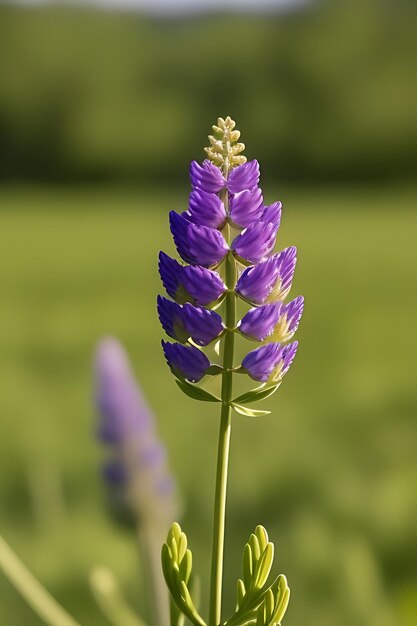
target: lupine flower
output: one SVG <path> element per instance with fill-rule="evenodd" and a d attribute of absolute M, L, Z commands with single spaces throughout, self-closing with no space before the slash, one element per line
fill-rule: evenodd
<path fill-rule="evenodd" d="M 265 209 L 264 210 L 263 198 L 261 189 L 255 186 L 250 189 L 243 190 L 243 191 L 236 194 L 231 194 L 230 203 L 230 217 L 233 223 L 244 228 L 249 226 L 263 214 Z"/>
<path fill-rule="evenodd" d="M 182 306 L 158 295 L 158 312 L 162 327 L 169 336 L 183 343 L 191 337 L 194 342 L 199 345 L 206 346 L 217 337 L 224 330 L 221 317 L 213 311 L 187 303 Z"/>
<path fill-rule="evenodd" d="M 209 267 L 214 266 L 220 262 L 228 252 L 228 246 L 223 236 L 218 230 L 202 225 L 196 224 L 187 220 L 184 216 L 172 211 L 170 214 L 171 231 L 179 254 L 184 261 L 193 265 L 200 265 L 204 267 Z"/>
<path fill-rule="evenodd" d="M 304 298 L 301 296 L 287 304 L 280 302 L 273 303 L 250 309 L 243 318 L 238 326 L 240 333 L 251 339 L 259 341 L 263 341 L 267 339 L 280 342 L 287 341 L 293 336 L 297 329 L 302 315 L 304 303 Z"/>
<path fill-rule="evenodd" d="M 188 213 L 189 219 L 197 224 L 204 225 L 213 228 L 221 228 L 224 224 L 226 220 L 226 211 L 223 203 L 215 193 L 209 193 L 199 189 L 194 189 L 190 194 L 188 212 L 184 214 L 186 218 Z"/>
<path fill-rule="evenodd" d="M 271 257 L 266 261 L 254 266 L 250 267 L 243 271 L 236 285 L 236 292 L 248 301 L 256 305 L 277 300 L 284 300 L 290 290 L 295 269 L 296 261 L 296 247 L 290 247 Z"/>
<path fill-rule="evenodd" d="M 108 445 L 111 450 L 111 458 L 104 462 L 102 473 L 109 487 L 118 490 L 119 496 L 141 523 L 152 523 L 160 527 L 163 533 L 176 514 L 176 503 L 174 482 L 168 471 L 165 449 L 156 435 L 154 418 L 144 399 L 131 370 L 127 356 L 122 346 L 116 339 L 106 338 L 99 343 L 96 354 L 95 366 L 96 388 L 95 397 L 100 416 L 97 432 L 99 439 Z"/>
<path fill-rule="evenodd" d="M 252 264 L 256 264 L 267 259 L 274 248 L 277 234 L 277 226 L 272 223 L 266 223 L 260 220 L 258 220 L 236 237 L 232 244 L 232 249 L 236 252 L 238 256 Z"/>
<path fill-rule="evenodd" d="M 206 150 L 208 157 L 201 165 L 194 161 L 190 165 L 191 190 L 188 208 L 182 213 L 170 212 L 171 230 L 178 253 L 186 266 L 160 253 L 160 274 L 168 294 L 175 302 L 158 297 L 158 310 L 162 326 L 166 333 L 179 343 L 162 342 L 164 354 L 171 370 L 181 380 L 197 384 L 205 375 L 213 375 L 226 370 L 211 362 L 200 348 L 214 341 L 237 331 L 246 338 L 256 341 L 270 343 L 248 353 L 240 365 L 234 363 L 232 371 L 246 372 L 253 380 L 278 383 L 289 367 L 296 351 L 297 344 L 285 344 L 296 332 L 303 310 L 303 298 L 299 297 L 288 304 L 283 304 L 292 284 L 296 260 L 296 250 L 293 246 L 275 254 L 274 250 L 283 207 L 279 201 L 265 207 L 262 192 L 259 186 L 260 170 L 257 160 L 248 161 L 240 154 L 245 145 L 237 143 L 240 133 L 234 129 L 234 122 L 229 118 L 219 119 Z M 228 306 L 238 296 L 253 307 L 239 321 L 234 318 L 234 306 Z M 212 311 L 207 307 L 219 305 L 225 314 L 224 321 L 217 311 Z M 222 396 L 223 403 L 231 400 Z M 230 358 L 227 367 L 230 372 Z"/>
<path fill-rule="evenodd" d="M 278 343 L 271 343 L 260 347 L 252 351 L 245 356 L 242 362 L 242 369 L 246 371 L 250 377 L 257 381 L 264 382 L 272 381 L 273 383 L 279 382 L 288 370 L 295 356 L 299 342 L 295 342 L 285 345 Z"/>
<path fill-rule="evenodd" d="M 158 312 L 163 329 L 176 343 L 161 341 L 164 355 L 180 389 L 187 395 L 197 400 L 219 404 L 221 408 L 210 595 L 210 624 L 222 624 L 222 605 L 221 601 L 227 474 L 232 410 L 247 417 L 259 417 L 270 412 L 249 407 L 250 403 L 270 397 L 278 388 L 296 353 L 298 342 L 287 343 L 297 329 L 303 310 L 302 296 L 285 305 L 284 301 L 290 289 L 296 263 L 296 248 L 288 248 L 274 255 L 274 248 L 281 220 L 282 206 L 278 201 L 266 207 L 259 186 L 260 170 L 257 160 L 248 161 L 241 153 L 246 146 L 238 142 L 240 135 L 231 117 L 218 119 L 209 138 L 210 144 L 205 150 L 209 158 L 200 164 L 193 160 L 190 169 L 191 189 L 188 206 L 182 213 L 170 212 L 170 226 L 176 248 L 185 266 L 160 252 L 159 268 L 163 284 L 172 300 L 158 296 Z M 289 590 L 284 576 L 279 576 L 269 588 L 267 581 L 272 559 L 272 548 L 265 530 L 258 526 L 244 550 L 243 577 L 238 583 L 237 613 L 225 622 L 248 623 L 256 621 L 265 626 L 281 623 L 288 604 Z M 162 562 L 165 579 L 178 610 L 196 624 L 206 624 L 194 606 L 188 583 L 191 573 L 191 553 L 187 546 L 187 540 L 179 525 L 173 524 L 162 550 Z M 247 353 L 240 364 L 235 362 L 235 332 L 249 340 L 266 343 Z M 236 396 L 233 389 L 235 374 L 243 374 L 262 384 Z M 220 388 L 217 394 L 197 385 L 204 377 L 221 376 Z M 214 340 L 219 362 L 211 363 L 203 349 Z M 238 297 L 251 307 L 240 320 L 236 318 Z"/>
<path fill-rule="evenodd" d="M 193 346 L 186 346 L 179 344 L 175 344 L 163 341 L 162 345 L 166 360 L 173 373 L 192 382 L 198 382 L 206 373 L 210 366 L 210 362 L 205 354 L 197 348 Z"/>
<path fill-rule="evenodd" d="M 198 266 L 184 266 L 161 251 L 159 259 L 159 269 L 162 282 L 168 294 L 175 300 L 180 303 L 190 302 L 199 305 L 206 306 L 216 301 L 224 294 L 226 287 L 219 275 L 214 271 Z"/>

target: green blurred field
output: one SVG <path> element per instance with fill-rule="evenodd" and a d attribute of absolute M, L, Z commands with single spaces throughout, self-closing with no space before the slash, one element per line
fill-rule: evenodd
<path fill-rule="evenodd" d="M 231 608 L 242 545 L 255 524 L 263 523 L 278 544 L 278 568 L 287 574 L 294 594 L 285 626 L 411 626 L 417 622 L 417 542 L 416 371 L 417 335 L 414 328 L 417 313 L 416 190 L 285 190 L 280 195 L 285 211 L 278 247 L 294 244 L 299 247 L 299 265 L 292 295 L 306 295 L 305 316 L 298 337 L 301 343 L 296 362 L 278 394 L 268 401 L 274 413 L 259 421 L 235 417 L 232 449 L 228 528 L 226 607 Z M 172 251 L 167 222 L 168 209 L 183 207 L 186 197 L 175 192 L 109 191 L 105 189 L 29 190 L 4 189 L 0 194 L 0 279 L 2 298 L 0 321 L 0 530 L 38 576 L 83 625 L 105 625 L 88 594 L 86 579 L 91 565 L 104 562 L 116 571 L 135 607 L 143 600 L 133 538 L 106 518 L 97 467 L 102 454 L 94 440 L 91 367 L 95 343 L 104 333 L 118 336 L 127 348 L 147 397 L 155 411 L 185 503 L 184 522 L 205 588 L 209 563 L 208 559 L 218 418 L 213 409 L 180 395 L 163 361 L 159 345 L 161 333 L 154 309 L 158 291 L 157 252 L 162 248 Z M 0 577 L 0 623 L 5 626 L 36 626 L 40 624 L 8 584 Z"/>

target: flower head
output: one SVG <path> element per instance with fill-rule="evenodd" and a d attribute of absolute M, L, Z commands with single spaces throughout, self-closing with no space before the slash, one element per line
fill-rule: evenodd
<path fill-rule="evenodd" d="M 231 404 L 232 398 L 228 397 L 230 372 L 245 372 L 256 381 L 278 383 L 288 369 L 296 351 L 297 343 L 286 345 L 296 331 L 302 315 L 304 301 L 301 296 L 286 304 L 285 300 L 291 288 L 296 262 L 296 247 L 290 247 L 274 255 L 274 249 L 281 220 L 282 204 L 278 201 L 265 206 L 260 183 L 260 168 L 257 160 L 248 161 L 242 153 L 245 147 L 239 140 L 240 134 L 231 118 L 218 119 L 209 138 L 210 145 L 205 149 L 208 158 L 200 164 L 193 160 L 190 167 L 191 190 L 187 210 L 181 213 L 170 212 L 170 226 L 176 248 L 183 262 L 178 262 L 161 252 L 159 268 L 164 287 L 172 300 L 158 297 L 158 312 L 163 329 L 177 343 L 162 342 L 164 354 L 173 374 L 180 380 L 180 388 L 193 397 L 214 401 L 220 400 L 206 391 L 196 392 L 188 383 L 197 383 L 206 375 L 222 374 L 221 402 Z M 249 340 L 268 343 L 248 353 L 239 367 L 229 353 L 232 342 L 227 340 L 235 332 Z M 216 340 L 216 347 L 223 339 L 223 362 L 212 364 L 202 349 Z M 251 306 L 239 322 L 235 317 L 235 298 L 239 298 Z"/>

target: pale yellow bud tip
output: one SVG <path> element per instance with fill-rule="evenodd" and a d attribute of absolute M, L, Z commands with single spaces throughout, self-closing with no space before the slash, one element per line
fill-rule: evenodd
<path fill-rule="evenodd" d="M 210 146 L 205 148 L 208 158 L 216 165 L 223 168 L 225 176 L 231 168 L 245 163 L 247 159 L 241 154 L 245 149 L 244 143 L 238 143 L 240 136 L 240 131 L 235 129 L 236 123 L 229 115 L 225 118 L 218 117 L 217 124 L 212 125 L 213 135 L 208 135 Z"/>

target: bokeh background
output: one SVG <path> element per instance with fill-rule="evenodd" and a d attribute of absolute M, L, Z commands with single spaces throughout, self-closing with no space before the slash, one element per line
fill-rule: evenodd
<path fill-rule="evenodd" d="M 113 522 L 107 514 L 98 468 L 103 454 L 94 438 L 95 417 L 92 401 L 92 359 L 96 343 L 103 334 L 119 336 L 130 353 L 139 380 L 156 415 L 185 504 L 182 519 L 206 593 L 218 419 L 212 408 L 184 397 L 176 388 L 159 348 L 161 332 L 155 313 L 158 250 L 174 251 L 168 232 L 167 211 L 187 206 L 189 160 L 202 157 L 208 131 L 218 116 L 232 115 L 242 131 L 249 158 L 259 158 L 266 200 L 282 199 L 285 211 L 278 246 L 298 245 L 300 258 L 292 295 L 305 294 L 307 309 L 299 332 L 300 352 L 279 393 L 267 401 L 274 413 L 260 420 L 234 418 L 227 534 L 225 605 L 231 610 L 243 543 L 256 523 L 263 523 L 278 546 L 277 568 L 287 574 L 293 593 L 285 626 L 414 626 L 417 622 L 417 393 L 416 389 L 417 317 L 416 187 L 417 143 L 417 5 L 410 0 L 338 0 L 330 2 L 232 3 L 208 12 L 200 2 L 177 4 L 174 0 L 142 9 L 105 10 L 82 3 L 0 3 L 0 279 L 2 299 L 0 321 L 0 531 L 40 579 L 83 625 L 106 626 L 87 589 L 88 570 L 99 562 L 114 569 L 132 605 L 142 610 L 144 573 L 138 565 L 133 533 Z M 4 578 L 0 577 L 0 623 L 9 626 L 36 626 L 40 623 Z"/>

